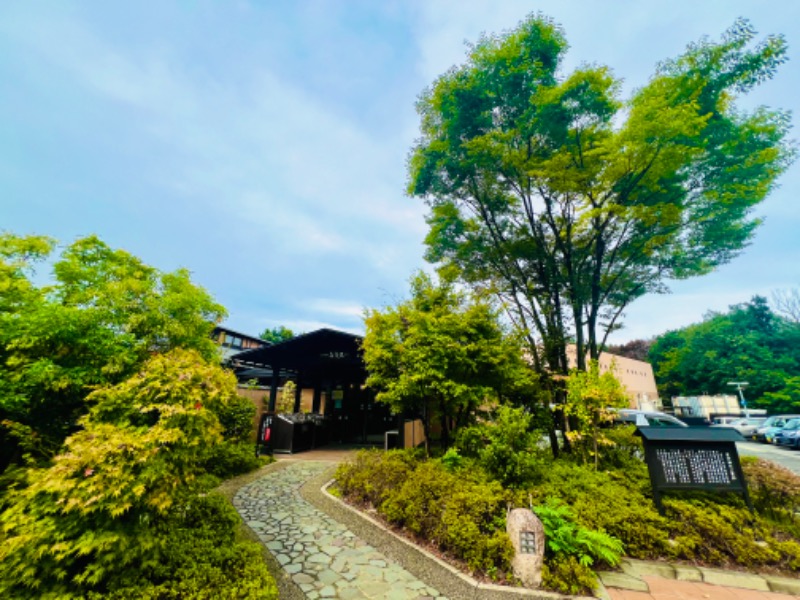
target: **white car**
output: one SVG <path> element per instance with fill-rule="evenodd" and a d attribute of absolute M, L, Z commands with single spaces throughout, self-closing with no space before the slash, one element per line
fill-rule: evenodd
<path fill-rule="evenodd" d="M 767 418 L 752 418 L 739 418 L 728 422 L 712 425 L 712 427 L 720 427 L 736 429 L 744 438 L 753 438 L 756 434 L 757 429 L 763 425 Z"/>

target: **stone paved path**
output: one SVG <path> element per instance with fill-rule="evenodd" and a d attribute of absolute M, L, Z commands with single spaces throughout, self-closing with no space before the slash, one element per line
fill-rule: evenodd
<path fill-rule="evenodd" d="M 360 539 L 343 525 L 316 509 L 301 497 L 299 489 L 308 480 L 330 467 L 330 463 L 318 462 L 297 462 L 283 469 L 275 471 L 241 488 L 234 498 L 234 504 L 248 526 L 253 530 L 309 599 L 334 598 L 345 600 L 381 599 L 396 600 L 434 599 L 447 600 L 437 591 L 415 577 L 396 563 Z"/>

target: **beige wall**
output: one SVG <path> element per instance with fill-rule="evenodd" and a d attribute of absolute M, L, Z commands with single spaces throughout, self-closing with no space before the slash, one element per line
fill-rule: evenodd
<path fill-rule="evenodd" d="M 600 354 L 599 365 L 601 373 L 613 368 L 613 372 L 628 392 L 630 408 L 648 410 L 659 410 L 662 405 L 659 399 L 656 384 L 652 367 L 649 363 L 611 354 L 605 352 Z M 569 347 L 567 351 L 571 367 L 576 364 L 574 347 Z"/>

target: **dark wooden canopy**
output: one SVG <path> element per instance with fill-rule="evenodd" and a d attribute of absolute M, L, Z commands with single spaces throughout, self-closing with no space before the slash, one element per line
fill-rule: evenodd
<path fill-rule="evenodd" d="M 276 373 L 281 371 L 299 373 L 306 377 L 315 379 L 332 377 L 362 382 L 367 377 L 361 353 L 361 337 L 350 333 L 323 328 L 271 346 L 259 348 L 239 353 L 234 358 L 238 365 L 267 368 Z"/>

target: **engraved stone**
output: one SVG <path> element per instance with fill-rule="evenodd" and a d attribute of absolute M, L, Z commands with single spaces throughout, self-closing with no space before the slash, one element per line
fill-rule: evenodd
<path fill-rule="evenodd" d="M 541 583 L 541 572 L 543 561 L 545 545 L 544 529 L 541 522 L 532 511 L 525 509 L 512 509 L 509 514 L 507 520 L 507 531 L 515 550 L 515 555 L 512 564 L 512 569 L 515 576 L 528 588 L 538 588 Z"/>

